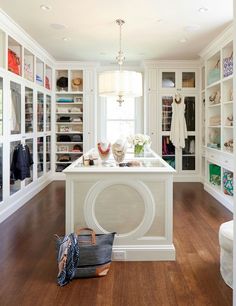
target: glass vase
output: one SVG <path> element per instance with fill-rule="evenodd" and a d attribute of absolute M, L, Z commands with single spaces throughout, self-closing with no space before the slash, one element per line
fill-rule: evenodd
<path fill-rule="evenodd" d="M 134 146 L 134 155 L 137 157 L 143 157 L 144 155 L 144 145 L 138 145 L 138 144 Z"/>

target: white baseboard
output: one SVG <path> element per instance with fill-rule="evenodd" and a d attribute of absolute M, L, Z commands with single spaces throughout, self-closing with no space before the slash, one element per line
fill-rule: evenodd
<path fill-rule="evenodd" d="M 200 176 L 195 176 L 191 175 L 193 176 L 185 175 L 176 175 L 175 177 L 174 175 L 173 181 L 176 182 L 202 182 L 202 177 Z"/>
<path fill-rule="evenodd" d="M 209 184 L 207 183 L 204 184 L 204 189 L 209 193 L 224 206 L 230 211 L 233 213 L 234 208 L 233 201 L 233 197 L 228 196 L 223 194 L 220 190 L 218 190 Z"/>
<path fill-rule="evenodd" d="M 48 185 L 48 184 L 52 182 L 51 176 L 45 180 L 40 183 L 40 182 L 30 188 L 25 187 L 24 190 L 19 191 L 19 195 L 18 192 L 13 196 L 2 211 L 0 211 L 0 223 L 1 223 L 16 211 L 32 198 Z"/>
<path fill-rule="evenodd" d="M 164 261 L 168 260 L 169 261 L 173 261 L 176 259 L 175 254 L 175 248 L 173 244 L 169 245 L 156 245 L 158 246 L 152 245 L 149 246 L 145 245 L 114 245 L 112 255 L 113 261 Z"/>

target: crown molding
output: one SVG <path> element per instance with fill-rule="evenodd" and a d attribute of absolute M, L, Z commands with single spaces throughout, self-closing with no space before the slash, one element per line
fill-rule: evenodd
<path fill-rule="evenodd" d="M 35 40 L 21 27 L 9 16 L 0 8 L 0 28 L 9 36 L 16 40 L 18 43 L 31 52 L 37 57 L 44 61 L 47 65 L 52 66 L 54 66 L 56 62 L 56 59 L 48 52 Z"/>
<path fill-rule="evenodd" d="M 226 45 L 231 41 L 233 40 L 233 23 L 232 23 L 224 30 L 209 44 L 199 53 L 199 56 L 203 58 L 206 58 L 211 56 L 218 52 L 221 48 L 221 47 Z"/>

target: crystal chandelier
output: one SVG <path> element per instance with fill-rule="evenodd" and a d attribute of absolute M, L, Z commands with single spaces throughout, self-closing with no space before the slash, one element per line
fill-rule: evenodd
<path fill-rule="evenodd" d="M 126 70 L 122 70 L 122 66 L 124 62 L 125 58 L 121 45 L 122 40 L 121 29 L 122 25 L 125 23 L 124 20 L 119 19 L 115 21 L 119 26 L 119 51 L 116 60 L 119 66 L 119 70 L 102 72 L 99 76 L 99 95 L 103 97 L 117 97 L 117 102 L 119 102 L 120 107 L 124 101 L 124 97 L 132 98 L 142 96 L 142 74 L 139 72 Z"/>

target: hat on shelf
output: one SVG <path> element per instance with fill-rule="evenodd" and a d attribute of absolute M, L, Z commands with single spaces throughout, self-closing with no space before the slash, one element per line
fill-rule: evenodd
<path fill-rule="evenodd" d="M 66 77 L 60 77 L 57 81 L 57 86 L 60 88 L 68 88 L 68 78 Z"/>

